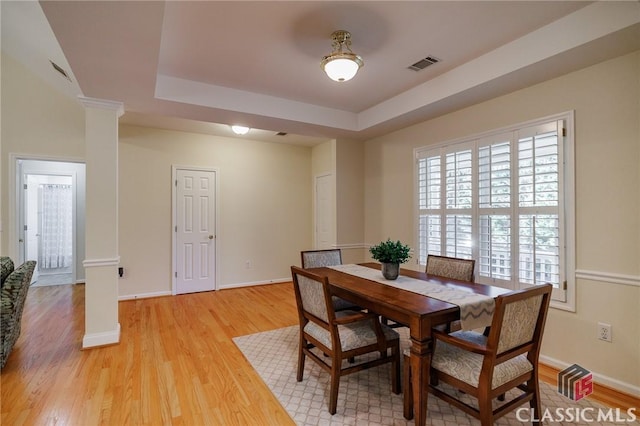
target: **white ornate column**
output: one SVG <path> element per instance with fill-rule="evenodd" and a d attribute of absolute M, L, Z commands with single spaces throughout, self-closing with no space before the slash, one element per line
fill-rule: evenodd
<path fill-rule="evenodd" d="M 86 275 L 85 292 L 85 333 L 83 339 L 83 348 L 119 343 L 120 339 L 120 325 L 118 321 L 118 269 L 119 261 L 118 238 L 118 119 L 124 112 L 123 103 L 106 100 L 78 97 L 85 108 L 86 210 L 86 257 L 83 263 Z"/>

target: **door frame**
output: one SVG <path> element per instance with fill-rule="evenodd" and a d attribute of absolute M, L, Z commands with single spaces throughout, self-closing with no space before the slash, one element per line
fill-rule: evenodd
<path fill-rule="evenodd" d="M 219 246 L 218 242 L 220 234 L 219 229 L 219 199 L 220 173 L 218 168 L 192 166 L 172 165 L 171 183 L 172 209 L 171 240 L 172 272 L 171 270 L 172 289 L 171 291 L 173 296 L 177 295 L 177 234 L 177 174 L 179 170 L 213 172 L 215 177 L 214 194 L 214 215 L 215 237 L 213 241 L 215 254 L 213 259 L 215 271 L 214 276 L 214 291 L 218 290 L 219 286 L 219 271 L 218 252 Z"/>
<path fill-rule="evenodd" d="M 24 252 L 20 246 L 20 237 L 21 233 L 19 227 L 23 220 L 20 218 L 21 212 L 22 191 L 20 187 L 23 177 L 18 176 L 19 171 L 23 175 L 21 167 L 18 167 L 18 160 L 31 161 L 40 161 L 70 163 L 86 164 L 85 159 L 78 157 L 62 157 L 41 155 L 14 153 L 8 153 L 8 174 L 8 225 L 4 229 L 8 231 L 8 256 L 18 260 L 24 256 Z M 74 240 L 74 253 L 73 284 L 76 284 L 77 276 L 76 271 L 77 261 L 77 241 Z M 76 205 L 74 205 L 74 239 L 76 234 L 77 218 L 75 211 Z M 74 180 L 74 184 L 77 192 L 77 182 Z M 76 195 L 74 192 L 74 200 L 76 200 Z"/>

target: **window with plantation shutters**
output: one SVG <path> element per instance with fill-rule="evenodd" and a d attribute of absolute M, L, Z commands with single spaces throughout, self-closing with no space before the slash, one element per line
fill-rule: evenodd
<path fill-rule="evenodd" d="M 573 136 L 567 134 L 567 129 L 572 129 L 573 113 L 567 113 L 555 117 L 454 142 L 416 150 L 417 215 L 417 262 L 425 266 L 428 254 L 476 259 L 476 281 L 515 289 L 546 283 L 554 284 L 554 300 L 567 304 L 563 309 L 572 309 L 574 288 L 573 269 L 573 219 L 567 224 L 567 217 L 573 217 Z"/>

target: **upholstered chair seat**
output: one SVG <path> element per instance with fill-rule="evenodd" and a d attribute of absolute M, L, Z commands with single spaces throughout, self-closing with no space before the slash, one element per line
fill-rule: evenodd
<path fill-rule="evenodd" d="M 440 371 L 464 382 L 474 387 L 479 386 L 479 377 L 484 359 L 483 355 L 468 351 L 444 342 L 438 342 L 436 349 L 432 357 L 432 367 Z M 520 355 L 496 366 L 493 371 L 492 390 L 532 370 L 533 366 L 527 359 L 525 355 Z M 487 337 L 480 333 L 469 331 L 461 331 L 450 334 L 453 337 L 473 342 L 485 346 Z"/>
<path fill-rule="evenodd" d="M 340 336 L 341 349 L 343 352 L 353 350 L 358 348 L 377 344 L 378 338 L 373 327 L 371 327 L 370 321 L 366 320 L 342 325 L 338 325 L 338 333 Z M 310 321 L 304 328 L 305 333 L 321 342 L 330 349 L 333 349 L 330 331 Z M 386 340 L 398 339 L 398 333 L 388 327 L 381 327 Z M 350 315 L 358 315 L 357 311 L 336 311 L 336 318 L 343 318 Z"/>

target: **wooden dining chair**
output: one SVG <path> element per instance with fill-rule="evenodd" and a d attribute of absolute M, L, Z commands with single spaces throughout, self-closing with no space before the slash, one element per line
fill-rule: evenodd
<path fill-rule="evenodd" d="M 489 336 L 473 331 L 460 331 L 449 334 L 433 329 L 434 349 L 431 362 L 429 392 L 481 421 L 482 426 L 493 425 L 495 420 L 526 402 L 530 403 L 534 418 L 539 419 L 541 415 L 540 392 L 538 377 L 538 362 L 541 343 L 552 290 L 551 283 L 505 294 L 497 297 Z M 405 418 L 413 418 L 413 407 L 409 353 L 404 351 L 405 404 L 404 409 Z M 477 400 L 477 408 L 458 398 L 458 393 L 448 392 L 438 385 L 441 381 Z M 519 389 L 518 395 L 506 402 L 496 403 L 497 408 L 493 409 L 493 400 L 497 398 L 503 400 L 506 392 L 513 389 Z"/>
<path fill-rule="evenodd" d="M 450 257 L 447 256 L 427 255 L 426 273 L 429 275 L 433 275 L 468 282 L 474 282 L 474 276 L 475 260 Z"/>
<path fill-rule="evenodd" d="M 301 263 L 303 268 L 309 268 L 342 265 L 341 249 L 322 249 L 320 250 L 311 250 L 301 251 Z M 360 307 L 353 303 L 333 295 L 334 310 L 338 311 L 343 310 L 361 310 Z"/>
<path fill-rule="evenodd" d="M 326 276 L 320 276 L 304 269 L 293 266 L 291 267 L 300 325 L 297 378 L 298 383 L 303 380 L 305 358 L 309 357 L 330 374 L 329 412 L 333 415 L 336 411 L 340 378 L 345 375 L 387 363 L 391 364 L 392 392 L 400 394 L 400 369 L 399 334 L 379 322 L 377 315 L 359 311 L 344 310 L 336 312 L 331 302 L 332 292 Z M 349 358 L 374 352 L 376 356 L 354 364 L 347 362 Z M 326 355 L 327 362 L 321 354 Z"/>
<path fill-rule="evenodd" d="M 309 250 L 301 251 L 301 263 L 303 268 L 308 268 L 340 265 L 342 264 L 341 249 L 321 249 L 319 250 Z"/>
<path fill-rule="evenodd" d="M 475 260 L 450 257 L 447 256 L 427 255 L 426 274 L 468 282 L 473 282 L 474 276 Z M 457 331 L 461 329 L 461 322 L 457 320 L 438 328 L 441 330 L 447 332 Z"/>

